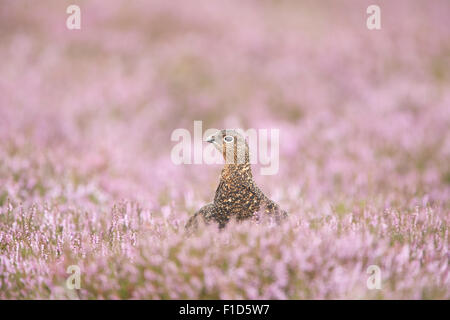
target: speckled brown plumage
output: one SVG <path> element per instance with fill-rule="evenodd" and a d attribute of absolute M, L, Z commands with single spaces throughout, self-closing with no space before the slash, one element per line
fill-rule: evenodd
<path fill-rule="evenodd" d="M 220 182 L 215 194 L 214 201 L 204 206 L 189 219 L 185 227 L 189 231 L 196 230 L 200 222 L 208 224 L 212 222 L 218 223 L 219 228 L 223 228 L 233 218 L 239 221 L 247 219 L 253 219 L 258 220 L 264 216 L 272 217 L 278 222 L 287 217 L 287 213 L 283 210 L 274 202 L 264 195 L 262 191 L 257 187 L 253 179 L 249 157 L 249 150 L 244 138 L 236 130 L 221 130 L 207 140 L 207 142 L 213 143 L 218 150 L 222 152 L 225 160 L 225 165 L 221 173 Z"/>

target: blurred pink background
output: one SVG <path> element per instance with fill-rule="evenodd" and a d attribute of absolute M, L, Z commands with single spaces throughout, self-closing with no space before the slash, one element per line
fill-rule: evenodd
<path fill-rule="evenodd" d="M 201 290 L 209 278 L 200 275 L 199 284 L 184 283 L 186 292 L 172 295 L 146 289 L 125 289 L 125 296 L 100 284 L 79 294 L 86 298 L 184 298 L 255 298 L 339 298 L 343 297 L 420 298 L 435 298 L 449 298 L 448 253 L 448 228 L 450 208 L 450 1 L 209 1 L 16 1 L 3 2 L 0 12 L 0 201 L 2 212 L 18 213 L 0 221 L 0 245 L 4 271 L 15 275 L 32 265 L 41 265 L 25 280 L 35 283 L 39 297 L 54 297 L 43 288 L 63 280 L 65 263 L 81 254 L 73 248 L 63 259 L 56 252 L 79 236 L 86 254 L 95 243 L 90 237 L 108 229 L 114 206 L 122 201 L 136 203 L 162 224 L 170 224 L 176 231 L 154 231 L 150 237 L 182 239 L 182 227 L 190 215 L 213 198 L 221 165 L 174 165 L 170 159 L 172 130 L 179 128 L 193 129 L 194 120 L 203 120 L 203 128 L 259 128 L 280 130 L 280 170 L 276 176 L 254 175 L 261 189 L 291 214 L 291 226 L 304 227 L 289 239 L 273 238 L 276 247 L 296 249 L 310 241 L 312 256 L 329 256 L 334 266 L 346 265 L 333 246 L 363 246 L 347 250 L 356 254 L 380 246 L 379 256 L 397 257 L 404 249 L 406 270 L 414 271 L 424 282 L 416 282 L 403 269 L 397 277 L 405 280 L 404 291 L 394 287 L 377 296 L 349 284 L 318 276 L 309 293 L 300 288 L 252 286 L 247 268 L 242 273 L 243 292 L 231 290 L 222 283 L 216 283 L 223 296 Z M 392 220 L 378 223 L 371 230 L 363 219 L 378 219 L 388 212 L 420 213 L 432 220 L 418 226 L 410 220 L 412 230 L 397 230 L 409 248 L 395 246 L 396 235 L 386 231 Z M 45 241 L 22 233 L 11 238 L 22 226 L 16 220 L 21 208 L 32 215 L 30 206 L 55 206 L 54 211 L 39 210 L 33 217 L 53 230 L 65 224 L 60 241 L 46 229 L 38 229 Z M 137 256 L 135 235 L 146 237 L 147 226 L 139 220 L 133 230 L 124 228 L 130 238 L 119 240 L 122 255 Z M 22 289 L 11 278 L 3 275 L 0 298 L 34 297 L 29 286 Z M 373 3 L 381 6 L 381 30 L 366 29 L 366 8 Z M 66 29 L 66 7 L 74 3 L 81 7 L 81 30 Z M 116 257 L 117 252 L 110 248 L 101 255 L 92 254 L 89 265 L 100 266 L 103 259 Z M 364 277 L 367 258 L 354 257 L 351 267 Z M 349 233 L 342 239 L 336 227 L 328 218 L 342 220 Z M 19 259 L 17 246 L 29 248 L 34 240 L 36 247 Z M 330 239 L 329 245 L 313 247 L 314 239 Z M 430 261 L 419 258 L 425 247 L 433 253 Z M 173 240 L 172 246 L 196 246 L 193 239 L 181 244 Z M 424 234 L 427 225 L 441 231 Z M 53 268 L 59 270 L 61 278 L 51 278 Z M 217 266 L 208 258 L 202 257 L 204 265 Z M 44 243 L 49 248 L 46 257 L 39 247 Z M 356 218 L 361 229 L 350 231 Z M 24 263 L 6 269 L 14 261 Z M 212 235 L 205 232 L 200 243 Z M 223 255 L 236 255 L 232 248 Z M 266 237 L 262 230 L 255 237 Z M 320 271 L 329 276 L 335 271 Z M 160 283 L 170 286 L 164 277 Z"/>

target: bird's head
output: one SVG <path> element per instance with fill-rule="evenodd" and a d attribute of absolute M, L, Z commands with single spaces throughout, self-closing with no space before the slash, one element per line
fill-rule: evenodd
<path fill-rule="evenodd" d="M 226 164 L 249 164 L 249 150 L 248 145 L 243 135 L 238 132 L 238 131 L 230 129 L 224 129 L 218 131 L 214 134 L 210 136 L 206 139 L 206 142 L 211 143 L 215 146 L 218 151 L 222 153 Z"/>

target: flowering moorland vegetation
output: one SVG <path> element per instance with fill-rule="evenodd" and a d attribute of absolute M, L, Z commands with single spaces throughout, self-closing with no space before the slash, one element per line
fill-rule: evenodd
<path fill-rule="evenodd" d="M 450 31 L 448 27 L 449 1 L 378 1 L 382 10 L 382 30 L 370 31 L 366 27 L 368 1 L 226 1 L 114 1 L 47 1 L 38 3 L 22 0 L 3 2 L 0 17 L 0 299 L 68 298 L 99 299 L 270 298 L 276 299 L 375 298 L 450 299 L 449 251 L 450 195 Z M 213 199 L 221 165 L 174 165 L 170 159 L 172 131 L 177 128 L 191 129 L 194 120 L 202 120 L 205 128 L 280 128 L 280 169 L 277 175 L 262 176 L 255 170 L 255 179 L 265 193 L 291 214 L 283 225 L 232 223 L 222 232 L 212 225 L 187 238 L 184 234 L 184 223 L 200 207 Z M 74 2 L 81 6 L 81 30 L 67 30 L 65 8 Z M 77 264 L 81 271 L 81 288 L 73 293 L 65 287 L 68 266 Z M 369 290 L 366 284 L 370 264 L 381 269 L 381 290 Z"/>

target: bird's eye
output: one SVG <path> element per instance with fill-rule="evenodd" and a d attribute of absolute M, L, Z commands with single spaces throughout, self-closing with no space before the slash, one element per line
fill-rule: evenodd
<path fill-rule="evenodd" d="M 229 135 L 225 136 L 223 139 L 226 143 L 230 143 L 234 141 L 234 137 Z"/>

